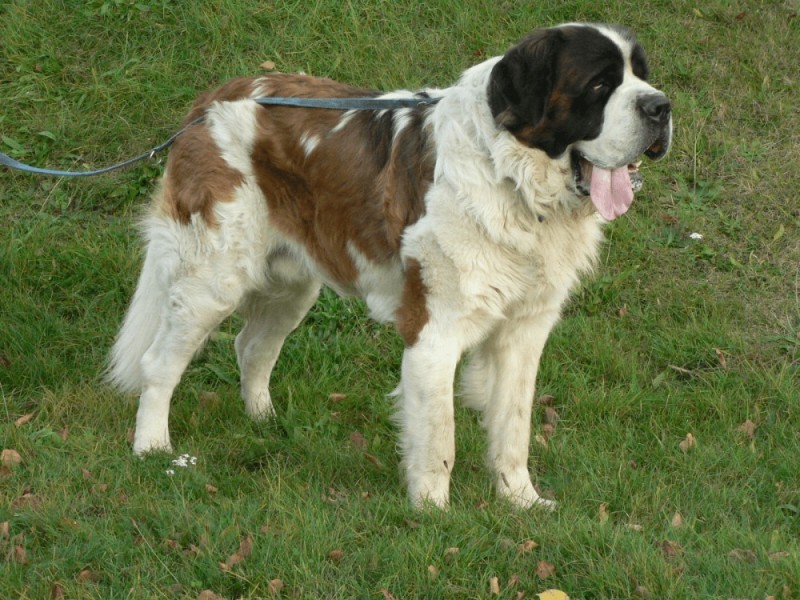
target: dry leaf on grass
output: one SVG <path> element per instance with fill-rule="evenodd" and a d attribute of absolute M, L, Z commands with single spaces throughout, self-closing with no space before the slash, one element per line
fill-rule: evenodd
<path fill-rule="evenodd" d="M 430 564 L 427 568 L 429 579 L 434 580 L 438 577 L 439 573 L 439 569 L 434 565 Z"/>
<path fill-rule="evenodd" d="M 755 423 L 749 419 L 748 419 L 739 426 L 736 431 L 742 433 L 749 439 L 753 439 L 754 437 L 755 430 L 757 427 Z"/>
<path fill-rule="evenodd" d="M 27 555 L 24 546 L 17 544 L 19 545 L 15 545 L 14 552 L 14 562 L 21 564 L 27 564 Z"/>
<path fill-rule="evenodd" d="M 69 434 L 69 426 L 65 426 L 61 431 L 59 434 L 60 438 L 61 438 L 62 442 L 66 442 L 68 440 Z"/>
<path fill-rule="evenodd" d="M 553 575 L 555 571 L 554 565 L 546 561 L 539 561 L 537 565 L 536 572 L 537 577 L 541 579 L 545 579 Z"/>
<path fill-rule="evenodd" d="M 363 435 L 359 431 L 355 431 L 350 433 L 350 440 L 353 446 L 361 450 L 366 450 L 368 445 L 367 441 Z"/>
<path fill-rule="evenodd" d="M 77 578 L 78 582 L 85 583 L 95 581 L 96 577 L 94 573 L 89 569 L 83 569 L 78 573 Z"/>
<path fill-rule="evenodd" d="M 344 556 L 344 551 L 340 549 L 334 549 L 329 552 L 327 556 L 328 561 L 337 562 L 341 561 Z"/>
<path fill-rule="evenodd" d="M 271 71 L 275 69 L 276 68 L 276 64 L 274 61 L 268 60 L 262 63 L 261 63 L 260 67 L 262 70 Z"/>
<path fill-rule="evenodd" d="M 9 521 L 5 521 L 0 524 L 0 539 L 8 539 L 10 536 L 10 525 Z"/>
<path fill-rule="evenodd" d="M 675 558 L 681 555 L 683 551 L 680 545 L 675 542 L 668 540 L 663 540 L 660 545 L 662 551 L 666 558 L 671 559 Z"/>
<path fill-rule="evenodd" d="M 554 427 L 555 427 L 560 420 L 560 417 L 557 411 L 551 406 L 547 406 L 545 409 L 545 413 L 544 420 L 545 418 L 545 423 Z"/>
<path fill-rule="evenodd" d="M 752 564 L 756 562 L 757 558 L 756 554 L 753 550 L 747 549 L 738 548 L 733 550 L 729 553 L 729 557 L 735 560 Z"/>
<path fill-rule="evenodd" d="M 253 538 L 250 536 L 245 536 L 240 543 L 239 550 L 229 557 L 225 563 L 219 563 L 220 567 L 223 571 L 230 571 L 232 567 L 245 559 L 252 552 Z"/>
<path fill-rule="evenodd" d="M 219 596 L 211 590 L 204 590 L 200 592 L 196 600 L 222 600 L 222 597 Z"/>
<path fill-rule="evenodd" d="M 17 451 L 13 449 L 4 449 L 0 454 L 0 463 L 5 466 L 10 467 L 15 466 L 21 463 L 22 461 L 21 455 Z"/>
<path fill-rule="evenodd" d="M 64 600 L 65 596 L 63 587 L 59 583 L 55 583 L 51 588 L 50 595 L 51 600 Z"/>
<path fill-rule="evenodd" d="M 329 402 L 337 403 L 347 398 L 347 395 L 342 393 L 330 393 L 328 397 Z"/>
<path fill-rule="evenodd" d="M 383 596 L 384 600 L 396 600 L 396 599 L 391 592 L 384 588 L 383 587 L 380 591 Z"/>
<path fill-rule="evenodd" d="M 217 488 L 211 484 L 207 483 L 205 486 L 206 491 L 210 494 L 215 494 L 218 492 L 218 488 Z"/>
<path fill-rule="evenodd" d="M 461 550 L 457 547 L 450 547 L 446 549 L 444 553 L 444 557 L 446 561 L 452 561 L 455 557 L 460 551 Z"/>
<path fill-rule="evenodd" d="M 671 520 L 671 525 L 675 528 L 679 528 L 683 526 L 683 520 L 682 515 L 678 512 L 676 512 L 673 516 Z"/>
<path fill-rule="evenodd" d="M 601 503 L 601 504 L 598 510 L 598 516 L 600 523 L 606 523 L 609 519 L 608 507 L 608 503 Z"/>
<path fill-rule="evenodd" d="M 695 438 L 692 433 L 687 433 L 683 441 L 680 442 L 679 447 L 683 453 L 687 453 L 691 449 L 695 447 L 696 443 Z"/>
<path fill-rule="evenodd" d="M 496 577 L 491 577 L 489 582 L 490 592 L 491 595 L 500 595 L 500 590 L 499 579 Z"/>
<path fill-rule="evenodd" d="M 536 596 L 541 600 L 570 600 L 568 595 L 564 592 L 560 590 L 556 589 L 550 589 L 540 593 Z"/>
<path fill-rule="evenodd" d="M 270 595 L 279 595 L 285 586 L 285 583 L 280 578 L 275 578 L 270 581 L 268 585 L 268 591 Z"/>
<path fill-rule="evenodd" d="M 28 423 L 32 420 L 36 413 L 29 413 L 22 416 L 17 419 L 14 424 L 18 428 Z"/>
<path fill-rule="evenodd" d="M 530 552 L 539 546 L 538 544 L 532 540 L 526 540 L 517 546 L 518 552 L 522 554 Z"/>

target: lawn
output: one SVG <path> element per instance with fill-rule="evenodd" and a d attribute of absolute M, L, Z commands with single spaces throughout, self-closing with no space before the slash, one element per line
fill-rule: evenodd
<path fill-rule="evenodd" d="M 0 1 L 0 150 L 26 162 L 62 169 L 99 167 L 145 151 L 173 133 L 197 94 L 233 76 L 260 72 L 262 63 L 382 89 L 446 86 L 467 66 L 505 50 L 531 28 L 573 20 L 618 22 L 633 27 L 648 52 L 655 84 L 673 99 L 676 144 L 664 162 L 643 164 L 645 186 L 628 214 L 609 226 L 598 274 L 583 282 L 547 345 L 539 377 L 530 467 L 543 494 L 560 502 L 556 512 L 517 511 L 495 498 L 484 463 L 485 442 L 474 412 L 457 410 L 457 457 L 450 510 L 413 511 L 399 475 L 390 391 L 396 386 L 403 343 L 392 329 L 368 320 L 361 303 L 326 293 L 286 345 L 272 379 L 277 419 L 257 425 L 244 415 L 232 342 L 241 322 L 228 320 L 190 367 L 174 397 L 171 424 L 174 453 L 134 459 L 129 448 L 137 399 L 120 396 L 101 382 L 106 356 L 132 291 L 142 257 L 135 224 L 164 164 L 156 159 L 112 175 L 72 180 L 0 172 L 0 598 L 531 598 L 552 587 L 577 598 L 800 598 L 800 69 L 800 6 L 796 1 L 686 2 L 492 1 L 222 0 L 177 3 L 166 0 Z"/>

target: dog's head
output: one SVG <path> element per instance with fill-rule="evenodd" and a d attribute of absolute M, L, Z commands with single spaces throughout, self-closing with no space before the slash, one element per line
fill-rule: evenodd
<path fill-rule="evenodd" d="M 554 28 L 534 31 L 504 55 L 492 70 L 488 88 L 489 105 L 496 123 L 507 130 L 521 143 L 541 150 L 554 159 L 570 152 L 573 167 L 574 189 L 579 194 L 590 194 L 599 213 L 610 220 L 625 212 L 631 203 L 638 176 L 631 183 L 631 172 L 642 154 L 654 159 L 662 158 L 670 146 L 672 134 L 671 106 L 667 96 L 647 83 L 649 71 L 644 51 L 629 30 L 617 26 L 570 24 Z"/>

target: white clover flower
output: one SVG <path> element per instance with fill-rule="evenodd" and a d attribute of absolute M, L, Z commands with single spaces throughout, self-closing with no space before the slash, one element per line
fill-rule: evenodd
<path fill-rule="evenodd" d="M 175 472 L 173 469 L 168 469 L 165 471 L 167 475 L 171 477 L 174 476 Z"/>
<path fill-rule="evenodd" d="M 689 234 L 689 237 L 694 240 L 702 240 L 704 236 L 700 233 L 694 232 Z"/>

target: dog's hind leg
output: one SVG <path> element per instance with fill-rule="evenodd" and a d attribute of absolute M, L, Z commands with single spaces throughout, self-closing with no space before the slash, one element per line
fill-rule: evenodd
<path fill-rule="evenodd" d="M 246 297 L 238 310 L 246 320 L 245 325 L 236 338 L 235 346 L 241 377 L 241 391 L 247 414 L 256 419 L 274 415 L 269 388 L 271 374 L 285 339 L 298 325 L 319 296 L 320 283 L 313 278 L 284 284 L 280 287 L 272 286 L 264 291 L 253 292 Z"/>
<path fill-rule="evenodd" d="M 142 388 L 137 415 L 133 449 L 138 454 L 157 449 L 170 449 L 168 419 L 171 396 L 189 362 L 211 332 L 228 316 L 234 311 L 243 293 L 243 282 L 236 276 L 213 276 L 212 282 L 212 273 L 224 272 L 216 269 L 211 265 L 204 265 L 209 269 L 200 269 L 194 274 L 178 278 L 169 289 L 167 303 L 162 309 L 159 327 L 152 343 L 143 356 L 141 362 Z"/>

